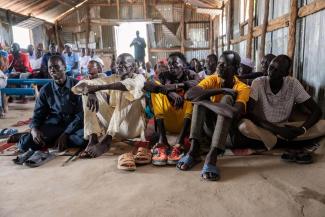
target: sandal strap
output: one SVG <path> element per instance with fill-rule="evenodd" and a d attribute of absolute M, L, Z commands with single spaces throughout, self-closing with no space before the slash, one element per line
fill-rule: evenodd
<path fill-rule="evenodd" d="M 138 147 L 138 150 L 135 156 L 138 157 L 146 157 L 151 156 L 150 151 L 148 149 L 140 147 L 139 149 Z"/>
<path fill-rule="evenodd" d="M 219 171 L 218 167 L 214 165 L 208 164 L 204 164 L 203 169 L 202 167 L 201 175 L 203 175 L 205 173 L 213 173 L 217 175 L 219 175 L 220 172 Z"/>

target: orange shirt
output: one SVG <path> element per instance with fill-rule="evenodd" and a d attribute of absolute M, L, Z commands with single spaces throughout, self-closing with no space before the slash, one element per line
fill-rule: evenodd
<path fill-rule="evenodd" d="M 246 109 L 246 103 L 248 102 L 250 94 L 250 87 L 242 82 L 235 76 L 234 79 L 235 79 L 235 83 L 232 89 L 236 91 L 237 91 L 237 95 L 236 102 L 240 102 L 244 104 Z M 221 85 L 221 78 L 217 75 L 211 75 L 202 80 L 198 85 L 200 87 L 204 89 L 211 89 L 222 88 Z M 221 94 L 219 94 L 211 97 L 211 101 L 216 103 L 220 101 L 223 95 Z"/>

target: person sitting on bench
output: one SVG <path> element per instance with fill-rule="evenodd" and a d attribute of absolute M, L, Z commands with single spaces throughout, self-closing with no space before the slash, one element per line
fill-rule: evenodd
<path fill-rule="evenodd" d="M 61 151 L 68 147 L 84 147 L 85 143 L 83 139 L 83 118 L 82 101 L 81 97 L 72 93 L 71 89 L 78 81 L 65 75 L 65 60 L 60 56 L 50 56 L 48 64 L 48 68 L 52 81 L 43 86 L 40 91 L 39 96 L 36 100 L 34 111 L 31 124 L 31 132 L 21 137 L 18 143 L 18 147 L 21 152 L 26 152 L 30 149 L 35 150 L 52 147 L 56 147 Z"/>
<path fill-rule="evenodd" d="M 271 61 L 268 71 L 268 75 L 255 79 L 252 84 L 250 98 L 248 103 L 249 119 L 243 119 L 239 127 L 239 131 L 245 136 L 251 139 L 262 141 L 265 145 L 267 149 L 272 149 L 278 143 L 278 139 L 284 140 L 290 143 L 294 141 L 306 141 L 320 137 L 325 135 L 325 120 L 320 120 L 322 116 L 322 112 L 320 108 L 309 94 L 305 90 L 297 79 L 288 75 L 291 67 L 291 59 L 285 55 L 280 55 Z M 289 118 L 293 110 L 295 104 L 300 105 L 310 111 L 310 113 L 306 120 L 302 122 L 289 122 Z M 311 161 L 311 156 L 305 158 L 306 163 Z"/>
<path fill-rule="evenodd" d="M 0 119 L 5 118 L 4 108 L 4 104 L 3 103 L 5 99 L 4 100 L 1 93 L 1 89 L 6 87 L 7 83 L 7 77 L 4 72 L 7 68 L 7 64 L 6 66 L 7 61 L 5 59 L 6 57 L 4 53 L 0 53 Z"/>
<path fill-rule="evenodd" d="M 40 76 L 40 78 L 48 78 L 50 77 L 48 73 L 48 61 L 50 58 L 52 56 L 57 55 L 55 56 L 60 56 L 64 59 L 63 55 L 60 53 L 58 51 L 56 44 L 52 42 L 49 46 L 49 52 L 43 55 L 41 63 Z"/>
<path fill-rule="evenodd" d="M 33 70 L 32 69 L 30 65 L 29 59 L 27 54 L 21 52 L 20 49 L 20 45 L 17 43 L 13 43 L 11 47 L 11 53 L 10 53 L 8 58 L 9 62 L 8 73 L 9 71 L 9 78 L 27 78 L 31 75 Z"/>
<path fill-rule="evenodd" d="M 209 137 L 211 142 L 210 149 L 206 157 L 201 173 L 202 178 L 206 180 L 215 181 L 220 178 L 219 170 L 216 166 L 217 160 L 217 155 L 223 153 L 225 150 L 225 145 L 229 130 L 232 124 L 233 119 L 239 119 L 241 115 L 245 112 L 247 102 L 249 98 L 250 90 L 249 86 L 241 82 L 235 75 L 240 65 L 240 57 L 235 51 L 224 51 L 218 60 L 217 71 L 217 75 L 211 75 L 200 82 L 197 86 L 192 88 L 187 92 L 185 97 L 194 103 L 190 136 L 191 147 L 188 153 L 177 163 L 177 168 L 181 170 L 188 170 L 195 166 L 195 164 L 199 162 L 199 156 L 200 142 L 204 132 Z"/>

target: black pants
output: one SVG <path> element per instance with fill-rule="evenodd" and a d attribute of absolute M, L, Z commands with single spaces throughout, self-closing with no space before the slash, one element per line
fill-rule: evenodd
<path fill-rule="evenodd" d="M 61 134 L 63 133 L 67 126 L 57 125 L 52 124 L 48 123 L 46 123 L 40 127 L 40 131 L 42 132 L 44 136 L 44 140 L 46 144 L 46 147 L 52 147 Z M 24 152 L 28 150 L 30 148 L 34 150 L 38 150 L 41 148 L 40 145 L 36 144 L 33 140 L 31 133 L 21 136 L 20 140 L 17 145 L 19 150 Z M 69 135 L 67 147 L 84 147 L 86 144 L 83 138 L 83 128 L 82 128 L 73 133 L 73 134 Z"/>

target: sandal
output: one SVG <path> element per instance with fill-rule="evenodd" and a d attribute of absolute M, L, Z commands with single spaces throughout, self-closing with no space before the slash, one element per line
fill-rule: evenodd
<path fill-rule="evenodd" d="M 146 148 L 142 147 L 139 147 L 137 151 L 136 155 L 134 155 L 134 159 L 136 164 L 147 164 L 151 162 L 152 155 L 150 150 Z"/>
<path fill-rule="evenodd" d="M 1 140 L 2 138 L 6 138 L 18 132 L 18 130 L 13 128 L 5 128 L 1 130 L 0 131 L 0 136 Z"/>
<path fill-rule="evenodd" d="M 136 170 L 136 166 L 133 154 L 131 153 L 127 153 L 120 155 L 118 159 L 118 163 L 117 168 L 121 170 L 130 171 L 134 171 Z"/>
<path fill-rule="evenodd" d="M 47 152 L 37 151 L 35 151 L 33 155 L 25 161 L 24 165 L 30 167 L 38 167 L 53 159 L 54 159 L 55 155 L 51 154 Z"/>
<path fill-rule="evenodd" d="M 186 155 L 179 160 L 176 166 L 179 169 L 184 171 L 189 170 L 195 166 L 197 164 L 201 162 L 201 160 L 200 159 L 196 159 L 191 156 L 187 154 L 188 155 Z M 182 166 L 185 165 L 188 167 L 186 169 L 182 169 Z"/>
<path fill-rule="evenodd" d="M 204 164 L 203 169 L 202 167 L 201 175 L 202 179 L 209 181 L 216 181 L 220 179 L 220 173 L 218 167 L 214 166 L 216 165 L 208 164 Z"/>
<path fill-rule="evenodd" d="M 23 165 L 25 161 L 31 157 L 34 153 L 35 152 L 31 149 L 30 149 L 24 153 L 19 155 L 14 159 L 13 160 L 14 163 L 19 165 Z"/>
<path fill-rule="evenodd" d="M 281 158 L 283 161 L 290 162 L 294 162 L 300 164 L 308 164 L 313 163 L 313 161 L 312 154 L 307 152 L 297 152 L 299 153 L 291 152 L 286 152 L 282 154 Z"/>

